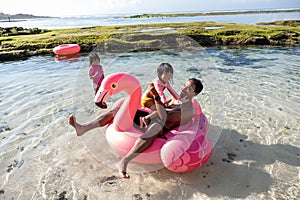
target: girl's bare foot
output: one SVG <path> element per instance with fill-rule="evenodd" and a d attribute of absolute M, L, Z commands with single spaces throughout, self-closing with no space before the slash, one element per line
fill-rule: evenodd
<path fill-rule="evenodd" d="M 148 124 L 148 122 L 149 120 L 144 117 L 140 117 L 139 121 L 140 119 L 140 128 L 144 128 L 143 127 L 147 128 Z"/>

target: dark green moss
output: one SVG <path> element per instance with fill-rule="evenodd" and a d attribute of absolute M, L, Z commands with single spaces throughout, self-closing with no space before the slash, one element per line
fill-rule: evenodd
<path fill-rule="evenodd" d="M 295 27 L 300 26 L 300 20 L 290 20 L 286 21 L 282 21 L 268 22 L 260 22 L 256 24 L 258 25 L 269 25 L 284 26 L 290 26 Z"/>
<path fill-rule="evenodd" d="M 28 29 L 20 27 L 12 27 L 4 28 L 0 27 L 0 36 L 9 36 L 24 35 L 39 34 L 47 32 L 49 30 L 44 29 L 32 28 Z"/>
<path fill-rule="evenodd" d="M 120 52 L 131 50 L 131 51 L 160 49 L 165 47 L 164 43 L 173 44 L 167 48 L 177 48 L 189 44 L 182 36 L 187 36 L 203 46 L 228 46 L 237 45 L 241 46 L 246 45 L 281 45 L 298 46 L 300 43 L 300 26 L 263 26 L 227 23 L 203 22 L 196 22 L 194 23 L 151 24 L 120 26 L 107 26 L 82 28 L 64 29 L 41 31 L 38 28 L 31 31 L 35 34 L 19 35 L 5 35 L 0 36 L 0 57 L 1 61 L 6 60 L 12 60 L 19 57 L 25 57 L 33 55 L 48 54 L 53 54 L 52 49 L 58 45 L 68 43 L 78 43 L 81 47 L 81 52 L 89 52 L 96 47 L 104 51 Z M 278 24 L 291 24 L 288 20 Z"/>

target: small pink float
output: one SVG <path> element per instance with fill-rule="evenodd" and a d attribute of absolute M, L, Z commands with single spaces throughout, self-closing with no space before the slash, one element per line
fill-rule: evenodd
<path fill-rule="evenodd" d="M 66 55 L 78 53 L 80 50 L 80 46 L 77 44 L 61 44 L 63 45 L 56 46 L 53 50 L 53 52 L 57 55 Z"/>

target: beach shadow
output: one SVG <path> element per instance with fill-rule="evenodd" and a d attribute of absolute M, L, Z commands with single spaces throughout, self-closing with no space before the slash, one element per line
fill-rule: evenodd
<path fill-rule="evenodd" d="M 265 169 L 266 165 L 274 163 L 275 161 L 284 163 L 291 166 L 300 166 L 300 149 L 294 146 L 281 144 L 265 145 L 259 144 L 249 140 L 248 141 L 246 136 L 234 130 L 227 129 L 223 129 L 217 144 L 209 161 L 202 167 L 190 173 L 182 174 L 178 174 L 170 172 L 164 169 L 160 171 L 167 180 L 166 181 L 176 180 L 178 182 L 167 191 L 159 191 L 151 196 L 156 198 L 165 197 L 167 192 L 168 199 L 178 199 L 178 194 L 182 194 L 182 199 L 190 199 L 196 195 L 204 195 L 205 197 L 220 198 L 224 197 L 235 198 L 245 198 L 254 193 L 267 193 L 274 181 L 269 173 Z M 298 177 L 298 172 L 296 169 L 295 171 L 293 177 Z"/>

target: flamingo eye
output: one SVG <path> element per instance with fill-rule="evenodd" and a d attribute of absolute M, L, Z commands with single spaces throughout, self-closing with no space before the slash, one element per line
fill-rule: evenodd
<path fill-rule="evenodd" d="M 111 89 L 112 87 L 113 89 L 117 87 L 117 85 L 118 84 L 114 83 L 111 85 Z"/>

